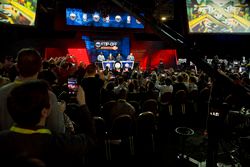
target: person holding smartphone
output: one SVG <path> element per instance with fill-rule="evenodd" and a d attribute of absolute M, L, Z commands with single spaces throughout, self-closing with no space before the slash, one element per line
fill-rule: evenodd
<path fill-rule="evenodd" d="M 77 79 L 78 78 L 71 77 L 69 78 L 68 79 L 68 85 L 69 95 L 72 96 L 70 95 L 76 96 L 76 94 L 78 90 L 79 84 L 78 86 Z"/>
<path fill-rule="evenodd" d="M 15 122 L 10 129 L 0 132 L 0 159 L 3 164 L 7 164 L 11 166 L 27 166 L 22 163 L 34 160 L 39 160 L 47 166 L 84 166 L 84 159 L 88 152 L 95 147 L 95 130 L 92 117 L 91 117 L 86 105 L 84 91 L 80 86 L 77 92 L 77 100 L 79 107 L 79 117 L 81 130 L 82 131 L 75 135 L 71 135 L 63 133 L 58 133 L 45 127 L 47 118 L 51 113 L 51 108 L 49 92 L 49 87 L 47 83 L 41 80 L 33 80 L 18 85 L 12 89 L 7 99 L 7 103 L 8 111 Z"/>

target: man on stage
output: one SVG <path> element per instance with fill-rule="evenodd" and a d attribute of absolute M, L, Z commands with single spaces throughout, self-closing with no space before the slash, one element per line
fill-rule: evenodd
<path fill-rule="evenodd" d="M 133 53 L 131 53 L 127 56 L 127 60 L 130 61 L 134 61 L 134 57 Z"/>
<path fill-rule="evenodd" d="M 107 59 L 108 61 L 112 61 L 115 60 L 112 54 L 113 53 L 110 53 Z"/>
<path fill-rule="evenodd" d="M 120 53 L 119 52 L 116 58 L 116 61 L 122 61 L 122 57 Z"/>
<path fill-rule="evenodd" d="M 106 61 L 105 60 L 105 58 L 102 52 L 101 51 L 97 58 L 98 62 Z"/>

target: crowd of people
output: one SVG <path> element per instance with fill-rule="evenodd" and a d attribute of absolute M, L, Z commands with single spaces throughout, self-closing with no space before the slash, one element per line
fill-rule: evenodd
<path fill-rule="evenodd" d="M 158 69 L 141 71 L 139 68 L 121 72 L 109 71 L 109 69 L 102 71 L 93 63 L 86 66 L 82 63 L 77 66 L 73 66 L 70 62 L 55 58 L 45 61 L 37 50 L 30 48 L 24 48 L 18 52 L 16 61 L 1 70 L 2 79 L 0 87 L 0 149 L 1 147 L 0 156 L 1 162 L 16 163 L 22 162 L 29 163 L 38 161 L 47 165 L 78 166 L 84 164 L 87 155 L 95 151 L 96 135 L 96 129 L 93 118 L 97 116 L 102 117 L 106 121 L 107 127 L 111 127 L 114 120 L 119 116 L 124 114 L 129 115 L 136 123 L 136 119 L 141 112 L 145 111 L 145 103 L 149 100 L 154 100 L 157 105 L 157 111 L 152 111 L 159 120 L 157 126 L 161 129 L 185 125 L 197 128 L 201 128 L 205 129 L 207 115 L 206 104 L 211 103 L 211 106 L 220 108 L 219 104 L 227 103 L 230 109 L 239 111 L 242 107 L 250 108 L 249 103 L 250 80 L 247 73 L 233 72 L 226 68 L 220 71 L 223 75 L 227 75 L 235 83 L 235 87 L 230 88 L 221 81 L 209 76 L 200 69 L 196 70 L 191 68 L 179 69 Z M 76 77 L 78 85 L 77 95 L 71 96 L 68 93 L 67 80 L 71 77 Z M 72 104 L 77 108 L 77 117 L 73 119 L 67 111 Z M 246 94 L 241 94 L 237 91 L 239 86 L 247 89 Z M 112 106 L 106 112 L 104 109 L 106 104 L 113 100 Z M 136 101 L 140 107 L 138 108 L 133 105 L 132 101 Z M 130 61 L 135 59 L 131 53 L 128 57 L 133 57 Z M 169 93 L 171 98 L 166 98 Z"/>

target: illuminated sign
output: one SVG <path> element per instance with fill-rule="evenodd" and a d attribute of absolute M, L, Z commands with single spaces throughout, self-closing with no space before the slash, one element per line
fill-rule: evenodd
<path fill-rule="evenodd" d="M 105 17 L 101 15 L 101 13 L 97 11 L 93 12 L 83 11 L 82 9 L 76 8 L 66 8 L 66 25 L 74 26 L 78 26 L 97 27 L 102 27 L 111 28 L 109 27 L 116 28 L 126 28 L 143 29 L 144 25 L 138 20 L 134 17 L 125 12 L 123 12 L 111 13 L 106 16 Z M 140 15 L 144 15 L 143 13 Z"/>
<path fill-rule="evenodd" d="M 117 50 L 118 48 L 119 43 L 118 41 L 108 40 L 98 40 L 94 41 L 94 43 L 95 49 L 100 50 Z"/>

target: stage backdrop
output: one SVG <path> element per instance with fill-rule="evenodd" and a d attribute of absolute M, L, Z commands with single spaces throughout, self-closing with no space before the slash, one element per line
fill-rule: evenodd
<path fill-rule="evenodd" d="M 51 57 L 58 57 L 65 56 L 68 54 L 73 55 L 75 58 L 77 63 L 83 62 L 87 65 L 92 62 L 95 62 L 97 57 L 98 53 L 102 51 L 107 56 L 111 51 L 115 57 L 117 52 L 122 53 L 122 54 L 126 60 L 126 55 L 131 52 L 135 55 L 136 67 L 138 63 L 144 71 L 147 67 L 151 69 L 159 67 L 158 66 L 161 59 L 167 68 L 175 67 L 177 63 L 177 53 L 176 49 L 172 48 L 168 48 L 164 42 L 160 41 L 147 41 L 137 40 L 133 38 L 129 37 L 114 38 L 105 38 L 107 39 L 101 38 L 97 39 L 97 37 L 93 37 L 85 36 L 84 39 L 82 35 L 79 37 L 85 40 L 69 40 L 71 41 L 64 40 L 60 40 L 55 42 L 58 46 L 49 47 L 45 49 L 45 58 L 48 59 Z M 101 44 L 102 47 L 104 47 L 103 50 L 99 50 L 97 42 L 114 42 L 113 44 L 109 43 L 110 44 Z M 116 50 L 104 50 L 105 47 L 116 47 L 112 46 L 104 46 L 107 45 L 117 45 L 118 49 Z"/>
<path fill-rule="evenodd" d="M 107 37 L 105 36 L 101 37 L 83 36 L 82 35 L 82 39 L 85 43 L 87 51 L 89 57 L 91 62 L 95 62 L 99 53 L 102 52 L 104 55 L 106 59 L 110 53 L 115 57 L 116 57 L 119 52 L 122 56 L 124 61 L 125 60 L 126 60 L 128 53 L 129 55 L 130 49 L 130 39 L 127 37 L 116 38 L 112 37 Z"/>

